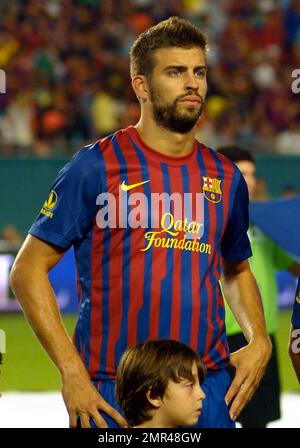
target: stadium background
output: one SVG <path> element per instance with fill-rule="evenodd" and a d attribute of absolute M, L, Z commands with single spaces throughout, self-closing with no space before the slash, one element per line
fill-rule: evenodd
<path fill-rule="evenodd" d="M 253 151 L 256 157 L 260 184 L 258 199 L 296 195 L 300 193 L 300 95 L 292 92 L 292 70 L 300 68 L 300 0 L 294 0 L 118 0 L 45 0 L 38 2 L 31 0 L 0 0 L 0 68 L 6 72 L 6 93 L 0 94 L 0 220 L 1 238 L 0 245 L 2 253 L 10 253 L 21 241 L 48 194 L 50 184 L 69 157 L 81 146 L 137 121 L 139 108 L 130 86 L 128 66 L 128 50 L 135 37 L 147 27 L 172 15 L 186 17 L 206 31 L 212 44 L 208 59 L 209 69 L 209 89 L 204 116 L 199 123 L 198 139 L 212 147 L 235 142 Z M 6 332 L 7 346 L 0 378 L 0 391 L 59 391 L 60 383 L 56 370 L 37 342 L 21 313 L 8 313 L 0 310 L 0 327 Z M 283 392 L 300 393 L 287 353 L 287 343 L 291 308 L 281 311 L 278 334 L 279 354 Z M 75 324 L 75 315 L 68 313 L 63 316 L 70 334 Z M 2 270 L 0 281 L 6 285 L 3 294 L 11 296 Z"/>

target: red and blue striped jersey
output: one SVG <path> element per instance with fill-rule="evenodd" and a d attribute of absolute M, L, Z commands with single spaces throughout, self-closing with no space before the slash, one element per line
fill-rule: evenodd
<path fill-rule="evenodd" d="M 248 191 L 242 175 L 232 162 L 195 140 L 192 152 L 182 157 L 167 156 L 147 146 L 132 125 L 80 150 L 60 172 L 40 213 L 30 229 L 29 233 L 51 244 L 67 249 L 74 245 L 80 298 L 80 310 L 74 336 L 74 341 L 92 379 L 113 378 L 119 359 L 127 347 L 149 339 L 169 338 L 179 340 L 195 349 L 202 357 L 208 368 L 217 369 L 225 366 L 229 356 L 224 319 L 224 304 L 219 282 L 221 271 L 221 256 L 228 260 L 241 261 L 252 255 L 247 235 L 248 223 Z M 179 199 L 186 196 L 181 220 L 174 202 L 165 200 L 175 194 Z M 154 199 L 162 194 L 163 200 L 154 207 Z M 201 213 L 194 214 L 199 204 Z M 103 226 L 106 219 L 109 225 Z"/>

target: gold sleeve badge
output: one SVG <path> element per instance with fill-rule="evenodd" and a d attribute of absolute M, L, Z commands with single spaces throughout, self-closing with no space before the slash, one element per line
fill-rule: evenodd
<path fill-rule="evenodd" d="M 53 216 L 53 210 L 55 207 L 57 203 L 58 199 L 57 193 L 53 190 L 52 190 L 49 195 L 47 199 L 44 203 L 42 208 L 40 212 L 41 213 L 50 218 L 54 217 Z"/>

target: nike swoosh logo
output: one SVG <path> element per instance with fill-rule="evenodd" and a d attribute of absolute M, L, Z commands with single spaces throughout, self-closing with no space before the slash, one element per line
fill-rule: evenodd
<path fill-rule="evenodd" d="M 128 191 L 134 188 L 149 182 L 151 181 L 149 180 L 145 181 L 144 181 L 137 183 L 129 185 L 126 185 L 124 180 L 122 183 L 121 186 L 121 190 L 126 191 Z"/>

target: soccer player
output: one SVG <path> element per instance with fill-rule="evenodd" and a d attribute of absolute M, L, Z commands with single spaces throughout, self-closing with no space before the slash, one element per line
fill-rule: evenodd
<path fill-rule="evenodd" d="M 190 426 L 196 424 L 201 413 L 203 400 L 205 395 L 200 385 L 205 377 L 206 369 L 199 355 L 186 345 L 174 340 L 146 341 L 128 349 L 122 356 L 116 372 L 116 398 L 128 422 L 132 427 L 143 428 L 174 428 L 178 426 Z"/>
<path fill-rule="evenodd" d="M 195 140 L 196 127 L 203 108 L 207 87 L 206 39 L 202 32 L 186 20 L 171 18 L 147 30 L 134 42 L 130 55 L 132 86 L 141 106 L 141 116 L 138 122 L 80 150 L 60 172 L 16 259 L 11 275 L 11 285 L 31 325 L 62 375 L 62 392 L 69 414 L 71 427 L 75 427 L 79 416 L 83 427 L 90 427 L 90 417 L 98 427 L 126 425 L 113 396 L 116 367 L 124 351 L 130 346 L 147 340 L 167 338 L 183 342 L 198 352 L 209 370 L 202 388 L 207 396 L 199 423 L 200 427 L 233 427 L 236 417 L 253 393 L 263 373 L 271 352 L 271 345 L 265 327 L 259 292 L 247 260 L 251 253 L 247 232 L 248 224 L 248 192 L 244 179 L 231 162 Z M 73 345 L 63 326 L 47 274 L 71 246 L 74 247 L 78 276 L 80 307 Z M 236 294 L 225 293 L 250 345 L 230 356 L 230 362 L 238 369 L 232 385 L 226 369 L 229 357 L 224 321 L 224 304 L 219 282 L 223 257 L 224 290 L 233 288 Z"/>
<path fill-rule="evenodd" d="M 289 354 L 296 373 L 298 380 L 300 386 L 300 278 L 299 278 L 296 292 L 294 304 L 293 309 L 291 331 L 289 345 Z"/>
<path fill-rule="evenodd" d="M 250 239 L 253 256 L 250 260 L 250 266 L 258 284 L 263 303 L 267 330 L 273 345 L 272 355 L 259 386 L 248 405 L 244 408 L 238 419 L 244 428 L 265 428 L 269 422 L 280 419 L 280 388 L 279 369 L 277 357 L 277 348 L 275 335 L 278 325 L 278 306 L 277 301 L 278 295 L 276 277 L 276 270 L 288 270 L 294 275 L 300 272 L 300 265 L 296 262 L 282 249 L 272 241 L 259 229 L 250 223 L 248 235 Z M 250 152 L 237 146 L 233 145 L 221 148 L 217 151 L 228 158 L 236 164 L 245 178 L 248 188 L 250 200 L 254 197 L 256 185 L 255 173 L 256 169 L 255 161 Z M 230 351 L 235 351 L 245 346 L 247 342 L 238 323 L 228 306 L 226 312 L 226 329 Z"/>

